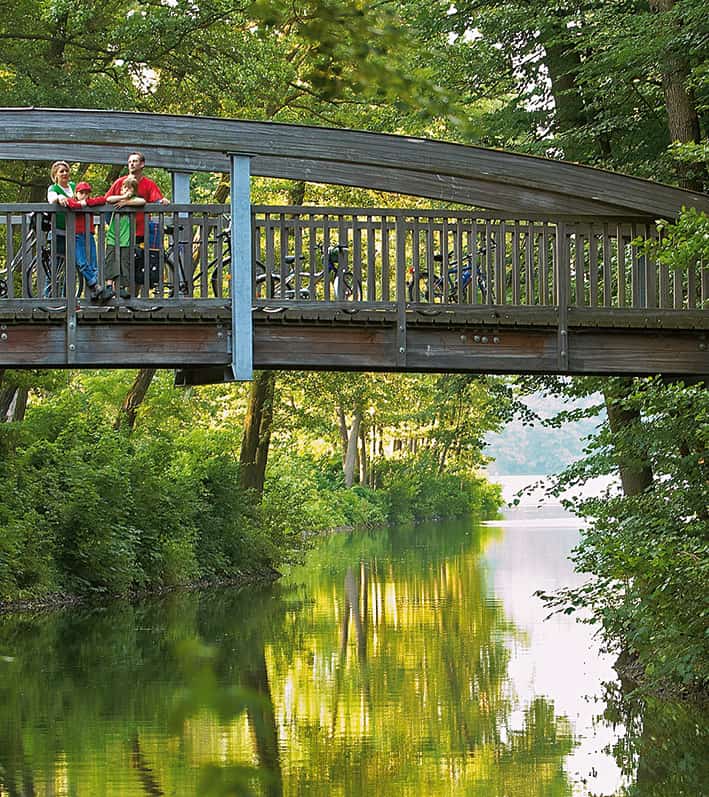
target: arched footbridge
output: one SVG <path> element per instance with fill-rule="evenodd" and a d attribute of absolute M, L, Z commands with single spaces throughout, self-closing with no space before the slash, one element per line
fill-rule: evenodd
<path fill-rule="evenodd" d="M 125 296 L 98 305 L 87 298 L 75 266 L 77 213 L 68 211 L 59 223 L 54 205 L 0 204 L 0 367 L 172 367 L 186 383 L 250 377 L 253 368 L 510 373 L 708 375 L 709 367 L 709 264 L 698 262 L 679 272 L 655 262 L 650 244 L 657 238 L 656 218 L 673 219 L 683 206 L 709 211 L 707 196 L 574 164 L 436 141 L 363 132 L 260 122 L 116 112 L 3 108 L 0 159 L 122 164 L 134 148 L 144 152 L 149 167 L 162 167 L 173 173 L 172 204 L 150 206 L 144 241 L 136 237 L 136 211 L 120 211 L 129 221 L 128 257 L 139 265 Z M 370 188 L 434 200 L 440 209 L 394 208 L 252 205 L 250 189 L 252 175 Z M 193 204 L 189 176 L 198 171 L 230 173 L 231 197 L 227 205 Z M 92 208 L 101 277 L 105 277 L 106 219 L 112 208 Z"/>

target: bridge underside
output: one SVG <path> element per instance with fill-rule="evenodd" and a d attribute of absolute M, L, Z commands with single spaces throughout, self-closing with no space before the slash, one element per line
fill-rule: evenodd
<path fill-rule="evenodd" d="M 505 307 L 455 308 L 408 307 L 403 325 L 395 309 L 320 308 L 262 304 L 254 308 L 254 367 L 260 369 L 313 369 L 371 371 L 508 373 L 709 375 L 709 334 L 705 312 L 682 313 L 681 328 L 676 314 L 657 310 L 653 313 L 625 310 L 620 327 L 619 310 L 607 311 L 570 308 L 562 331 L 556 308 L 527 308 L 527 313 Z M 117 307 L 79 306 L 74 328 L 66 324 L 65 307 L 49 302 L 15 302 L 0 315 L 0 367 L 70 367 L 123 368 L 148 366 L 179 369 L 178 380 L 190 385 L 228 380 L 231 360 L 231 330 L 229 305 L 219 301 L 186 303 L 178 309 L 136 299 L 129 305 Z"/>

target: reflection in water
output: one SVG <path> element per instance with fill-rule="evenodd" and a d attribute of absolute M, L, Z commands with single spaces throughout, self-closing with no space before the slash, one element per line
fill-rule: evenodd
<path fill-rule="evenodd" d="M 700 744 L 671 744 L 683 736 L 676 723 L 696 729 L 696 718 L 655 705 L 629 709 L 616 693 L 597 705 L 583 699 L 612 674 L 606 661 L 594 653 L 587 629 L 564 617 L 542 624 L 543 608 L 530 595 L 572 578 L 564 554 L 577 538 L 572 525 L 519 515 L 497 527 L 452 523 L 330 537 L 280 585 L 265 591 L 187 593 L 137 605 L 123 604 L 100 610 L 0 618 L 0 797 L 251 794 L 268 795 L 366 795 L 510 797 L 612 794 L 638 777 L 640 797 L 701 793 L 686 786 L 701 766 Z M 615 743 L 620 772 L 599 748 Z M 605 709 L 605 721 L 593 721 Z M 626 742 L 615 741 L 627 729 Z"/>

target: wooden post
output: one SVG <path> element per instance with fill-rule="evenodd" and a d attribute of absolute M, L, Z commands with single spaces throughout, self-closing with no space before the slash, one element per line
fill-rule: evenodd
<path fill-rule="evenodd" d="M 570 267 L 566 234 L 566 223 L 558 222 L 556 226 L 556 296 L 558 308 L 558 366 L 560 371 L 564 372 L 568 370 L 569 362 L 568 341 L 568 313 L 570 278 Z"/>
<path fill-rule="evenodd" d="M 68 365 L 73 365 L 76 361 L 76 326 L 77 322 L 76 305 L 77 301 L 76 292 L 76 239 L 75 232 L 76 222 L 74 213 L 70 212 L 65 214 L 66 224 L 65 293 L 67 305 L 66 316 L 66 361 Z M 88 294 L 88 286 L 84 286 L 87 294 Z"/>
<path fill-rule="evenodd" d="M 192 295 L 194 269 L 192 247 L 192 227 L 189 213 L 182 213 L 174 214 L 172 219 L 175 268 L 174 282 L 176 295 L 179 296 L 179 283 L 183 280 L 179 270 L 183 269 L 185 273 L 185 278 L 189 286 L 188 292 Z M 172 179 L 172 204 L 191 204 L 191 172 L 185 172 L 175 171 L 171 173 Z M 164 226 L 164 216 L 160 213 L 161 226 Z M 159 274 L 162 280 L 162 267 Z M 148 267 L 146 264 L 146 277 Z"/>
<path fill-rule="evenodd" d="M 250 381 L 253 377 L 253 331 L 251 307 L 252 295 L 252 253 L 250 187 L 250 157 L 245 155 L 231 154 L 231 282 L 230 293 L 232 316 L 232 370 L 234 379 L 240 381 Z"/>
<path fill-rule="evenodd" d="M 406 228 L 403 218 L 397 216 L 396 221 L 396 304 L 397 310 L 396 361 L 398 368 L 406 365 L 407 351 L 406 302 Z M 447 265 L 447 258 L 443 265 L 444 269 Z"/>
<path fill-rule="evenodd" d="M 176 172 L 171 173 L 172 179 L 172 200 L 174 204 L 189 204 L 191 200 L 190 193 L 190 182 L 191 172 Z"/>

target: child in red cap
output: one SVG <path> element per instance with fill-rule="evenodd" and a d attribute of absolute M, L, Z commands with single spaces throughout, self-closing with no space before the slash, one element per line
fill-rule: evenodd
<path fill-rule="evenodd" d="M 93 234 L 94 230 L 93 214 L 89 213 L 77 214 L 75 225 L 75 250 L 76 266 L 87 282 L 91 301 L 107 302 L 116 295 L 111 286 L 99 287 L 96 246 Z M 63 204 L 71 209 L 78 210 L 108 204 L 114 204 L 118 207 L 129 205 L 145 205 L 145 200 L 139 197 L 129 198 L 124 195 L 116 195 L 91 197 L 92 186 L 86 181 L 77 184 L 74 190 L 74 198 L 64 198 Z"/>

